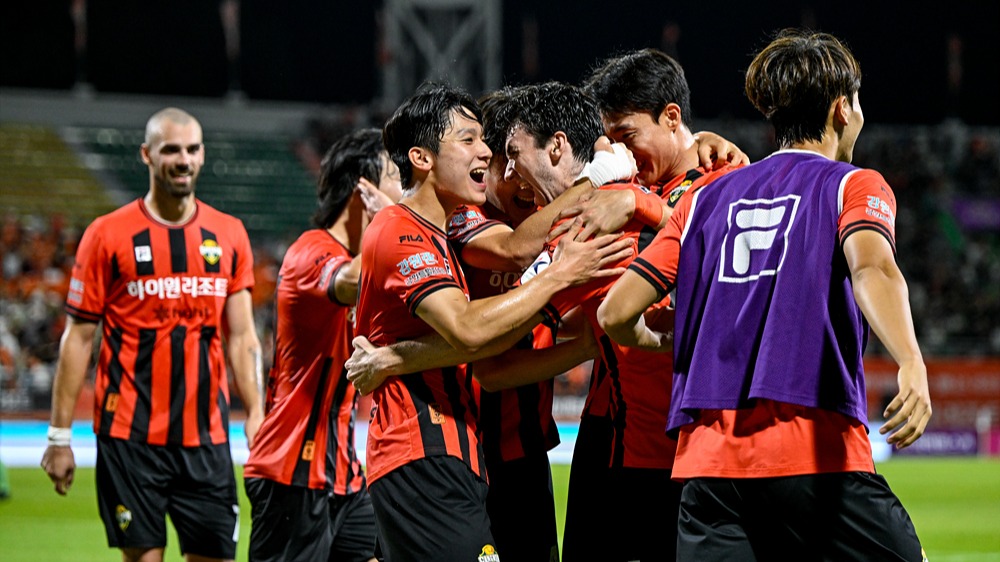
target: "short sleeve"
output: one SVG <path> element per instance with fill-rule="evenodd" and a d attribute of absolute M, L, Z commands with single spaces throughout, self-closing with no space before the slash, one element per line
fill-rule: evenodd
<path fill-rule="evenodd" d="M 659 231 L 655 237 L 630 265 L 628 269 L 639 275 L 653 286 L 661 300 L 667 296 L 675 284 L 678 266 L 681 243 L 682 233 L 690 214 L 693 197 L 687 196 L 681 198 L 665 227 Z"/>
<path fill-rule="evenodd" d="M 851 234 L 861 230 L 873 230 L 883 235 L 887 240 L 895 254 L 895 225 L 896 201 L 892 191 L 881 174 L 873 170 L 864 169 L 855 172 L 848 176 L 844 185 L 841 198 L 841 211 L 838 223 L 838 236 L 842 246 Z"/>
<path fill-rule="evenodd" d="M 84 233 L 78 246 L 65 308 L 67 313 L 77 319 L 88 322 L 97 322 L 102 318 L 105 305 L 105 301 L 112 275 L 112 271 L 116 266 L 114 254 L 109 257 L 106 251 L 100 223 L 94 222 Z"/>
<path fill-rule="evenodd" d="M 233 243 L 235 255 L 233 271 L 233 277 L 229 285 L 229 294 L 231 295 L 245 289 L 252 289 L 254 285 L 253 258 L 252 250 L 248 236 L 242 222 L 237 220 L 237 224 L 234 230 L 234 239 Z"/>
<path fill-rule="evenodd" d="M 456 278 L 453 268 L 458 265 L 451 263 L 451 256 L 444 241 L 426 234 L 406 237 L 402 242 L 379 245 L 379 273 L 387 291 L 397 296 L 405 305 L 411 314 L 415 314 L 420 302 L 429 295 L 439 290 L 452 287 L 462 289 Z"/>

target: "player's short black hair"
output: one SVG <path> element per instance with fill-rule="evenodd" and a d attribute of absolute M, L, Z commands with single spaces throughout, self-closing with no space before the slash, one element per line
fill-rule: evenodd
<path fill-rule="evenodd" d="M 749 100 L 774 125 L 776 141 L 781 148 L 805 141 L 820 141 L 825 130 L 828 113 L 832 103 L 842 95 L 852 100 L 861 87 L 861 66 L 848 48 L 833 35 L 786 28 L 778 33 L 774 40 L 756 55 L 746 71 L 745 91 Z"/>
<path fill-rule="evenodd" d="M 383 164 L 381 156 L 383 152 L 382 133 L 378 128 L 366 128 L 349 133 L 340 138 L 331 145 L 322 160 L 317 188 L 318 208 L 312 218 L 314 224 L 321 228 L 328 228 L 333 225 L 342 212 L 361 176 L 378 186 L 382 172 Z"/>
<path fill-rule="evenodd" d="M 482 113 L 482 124 L 484 132 L 484 140 L 495 156 L 504 154 L 506 140 L 517 112 L 516 98 L 525 87 L 506 86 L 502 88 L 483 95 L 478 100 Z"/>
<path fill-rule="evenodd" d="M 516 107 L 516 113 L 511 124 L 511 129 L 519 127 L 535 139 L 536 146 L 541 147 L 560 130 L 564 132 L 571 147 L 576 160 L 582 163 L 588 163 L 594 156 L 594 144 L 604 131 L 596 101 L 579 87 L 560 82 L 548 82 L 543 84 L 522 87 L 512 101 Z"/>
<path fill-rule="evenodd" d="M 399 168 L 402 186 L 404 190 L 411 187 L 413 171 L 408 154 L 411 147 L 422 147 L 437 153 L 442 139 L 451 124 L 451 112 L 455 110 L 471 119 L 481 122 L 482 115 L 478 104 L 467 92 L 460 88 L 436 83 L 424 83 L 416 93 L 402 103 L 386 123 L 383 130 L 383 140 L 386 151 Z"/>
<path fill-rule="evenodd" d="M 597 100 L 603 115 L 607 117 L 618 117 L 626 114 L 649 113 L 656 122 L 666 105 L 676 103 L 681 109 L 681 120 L 690 127 L 692 117 L 690 103 L 690 90 L 682 66 L 667 54 L 651 47 L 612 56 L 599 63 L 584 84 L 585 89 Z"/>

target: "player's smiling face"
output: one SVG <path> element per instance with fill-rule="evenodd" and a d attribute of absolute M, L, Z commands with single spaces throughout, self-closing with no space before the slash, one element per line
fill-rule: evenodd
<path fill-rule="evenodd" d="M 482 128 L 477 120 L 457 110 L 453 110 L 450 126 L 441 139 L 435 159 L 434 172 L 439 188 L 439 193 L 443 195 L 448 194 L 454 205 L 464 204 L 481 205 L 486 201 L 486 185 L 484 180 L 492 153 L 484 141 Z"/>
<path fill-rule="evenodd" d="M 535 203 L 540 206 L 546 205 L 556 198 L 567 187 L 560 184 L 560 180 L 554 165 L 548 157 L 551 149 L 549 145 L 538 147 L 535 138 L 525 131 L 523 127 L 517 126 L 508 136 L 506 146 L 506 154 L 508 161 L 505 171 L 505 180 L 519 182 L 523 185 L 529 186 L 535 191 Z"/>
<path fill-rule="evenodd" d="M 201 126 L 195 121 L 184 124 L 179 124 L 165 118 L 160 125 L 159 134 L 153 137 L 150 144 L 144 144 L 141 151 L 142 158 L 150 169 L 155 188 L 171 196 L 181 198 L 192 194 L 201 168 L 204 163 L 204 151 Z"/>
<path fill-rule="evenodd" d="M 664 154 L 671 145 L 667 129 L 658 123 L 647 113 L 630 113 L 605 119 L 605 124 L 608 135 L 613 141 L 624 144 L 633 154 L 638 170 L 637 179 L 643 186 L 651 186 L 670 179 L 661 177 L 669 172 L 671 155 Z"/>
<path fill-rule="evenodd" d="M 485 178 L 487 187 L 487 199 L 491 204 L 510 218 L 515 224 L 519 224 L 536 211 L 537 207 L 534 201 L 535 195 L 533 189 L 516 177 L 511 180 L 505 178 L 505 169 L 507 165 L 507 158 L 502 154 L 494 154 Z"/>

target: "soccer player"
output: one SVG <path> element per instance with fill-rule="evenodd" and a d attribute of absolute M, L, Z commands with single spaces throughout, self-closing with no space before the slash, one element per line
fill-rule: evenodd
<path fill-rule="evenodd" d="M 560 442 L 552 411 L 553 377 L 597 355 L 592 337 L 555 345 L 557 334 L 564 337 L 565 330 L 549 316 L 511 350 L 468 366 L 479 383 L 472 387 L 480 409 L 479 426 L 483 435 L 484 458 L 490 482 L 486 505 L 496 546 L 506 559 L 546 562 L 559 559 L 557 525 L 548 452 Z M 542 246 L 546 229 L 561 206 L 537 214 L 534 192 L 528 185 L 503 179 L 506 162 L 503 149 L 518 88 L 504 88 L 482 97 L 484 140 L 493 153 L 485 176 L 486 202 L 481 205 L 460 205 L 448 220 L 448 235 L 467 277 L 471 299 L 501 294 L 515 287 L 521 271 L 507 271 L 503 255 L 494 254 L 494 247 L 511 245 L 502 239 L 514 237 L 526 228 L 532 229 L 536 253 Z M 391 348 L 400 360 L 396 374 L 466 362 L 439 336 L 420 348 L 421 340 L 402 342 L 376 350 L 360 337 L 352 363 L 356 367 L 369 349 L 369 359 Z M 624 155 L 612 157 L 613 167 L 602 160 L 606 172 L 617 169 L 625 178 L 635 173 L 632 161 Z M 475 264 L 497 264 L 501 269 L 481 268 Z M 369 380 L 355 379 L 362 390 Z M 382 372 L 379 383 L 389 374 Z"/>
<path fill-rule="evenodd" d="M 632 264 L 597 312 L 602 325 L 617 342 L 640 348 L 670 350 L 670 336 L 647 326 L 641 314 L 676 286 L 674 382 L 668 430 L 679 438 L 673 476 L 684 481 L 678 535 L 678 560 L 773 559 L 876 560 L 921 560 L 921 547 L 910 518 L 883 478 L 876 474 L 867 433 L 867 409 L 862 357 L 870 325 L 899 366 L 899 391 L 885 410 L 888 441 L 904 448 L 922 436 L 931 415 L 926 369 L 914 334 L 904 279 L 894 261 L 895 196 L 879 173 L 849 165 L 864 120 L 858 96 L 862 72 L 851 52 L 832 35 L 786 30 L 754 57 L 746 73 L 746 95 L 773 125 L 780 150 L 765 159 L 719 179 L 682 200 L 662 234 Z"/>
<path fill-rule="evenodd" d="M 228 355 L 237 389 L 247 410 L 245 432 L 252 447 L 264 413 L 260 393 L 260 348 L 253 322 L 250 290 L 253 284 L 251 246 L 242 222 L 194 198 L 195 185 L 205 157 L 201 126 L 195 118 L 178 108 L 165 108 L 149 118 L 139 155 L 149 168 L 149 190 L 146 196 L 94 221 L 84 233 L 79 246 L 66 305 L 68 320 L 61 342 L 53 393 L 51 423 L 42 464 L 60 494 L 68 493 L 76 468 L 69 437 L 73 411 L 87 372 L 94 337 L 99 321 L 103 327 L 95 390 L 94 430 L 97 435 L 97 488 L 99 509 L 110 546 L 121 549 L 123 561 L 161 561 L 167 538 L 165 517 L 168 513 L 178 533 L 180 548 L 188 560 L 233 560 L 239 527 L 236 485 L 228 438 L 229 402 L 226 361 Z"/>
<path fill-rule="evenodd" d="M 572 355 L 569 349 L 549 351 L 567 361 L 561 364 L 543 360 L 541 354 L 528 354 L 519 349 L 474 364 L 473 373 L 486 389 L 504 388 L 498 392 L 484 391 L 480 396 L 486 462 L 490 476 L 490 488 L 486 503 L 499 551 L 520 560 L 548 560 L 553 553 L 554 521 L 547 450 L 559 442 L 552 424 L 551 409 L 552 377 L 595 355 L 579 342 L 578 355 Z M 507 160 L 503 152 L 512 116 L 517 113 L 517 95 L 533 88 L 508 88 L 489 94 L 483 100 L 485 139 L 494 152 L 485 176 L 487 203 L 482 206 L 460 206 L 449 221 L 449 234 L 463 264 L 473 297 L 491 294 L 509 289 L 518 280 L 518 273 L 468 267 L 484 263 L 482 257 L 491 254 L 489 245 L 478 246 L 483 238 L 501 239 L 510 229 L 505 222 L 520 232 L 528 221 L 551 215 L 578 200 L 577 186 L 566 188 L 575 178 L 553 177 L 559 195 L 550 203 L 520 178 L 509 180 L 503 177 Z M 357 338 L 355 355 L 348 361 L 349 375 L 365 393 L 390 375 L 465 362 L 463 358 L 438 346 L 418 347 L 422 340 L 402 342 L 374 350 L 361 338 Z M 615 215 L 613 229 L 623 225 L 635 213 L 636 194 L 628 191 L 596 191 L 590 202 L 599 202 L 604 215 Z M 549 346 L 556 329 L 551 324 L 535 330 L 534 347 Z M 708 133 L 704 145 L 714 144 L 722 154 L 743 155 L 723 139 Z M 654 225 L 661 225 L 662 208 L 658 196 L 648 195 L 657 216 L 643 218 Z M 597 173 L 609 158 L 589 162 L 585 176 L 606 177 L 604 171 Z M 542 380 L 511 389 L 513 381 Z M 629 178 L 634 171 L 629 166 L 619 177 Z M 536 201 L 547 205 L 536 214 Z M 594 132 L 600 130 L 600 120 L 595 118 Z M 609 463 L 606 452 L 602 465 Z M 623 201 L 626 208 L 616 211 Z M 611 152 L 598 152 L 603 157 Z"/>
<path fill-rule="evenodd" d="M 580 304 L 601 350 L 594 365 L 571 470 L 571 495 L 567 505 L 567 523 L 576 522 L 578 531 L 586 526 L 593 535 L 603 534 L 605 539 L 565 533 L 563 560 L 630 560 L 672 556 L 668 543 L 664 544 L 662 526 L 647 518 L 639 520 L 607 517 L 608 512 L 641 513 L 668 511 L 670 504 L 676 505 L 679 494 L 669 477 L 674 445 L 664 434 L 670 388 L 659 354 L 618 348 L 597 326 L 595 312 L 614 279 L 600 279 L 559 293 L 551 303 L 561 314 Z M 557 82 L 534 87 L 531 95 L 524 95 L 507 139 L 508 177 L 518 177 L 533 187 L 541 199 L 552 200 L 565 190 L 589 158 L 587 147 L 604 131 L 597 103 L 579 88 Z M 624 234 L 642 249 L 655 236 L 656 230 L 634 218 L 623 227 Z M 659 205 L 660 198 L 633 184 L 604 185 L 601 190 L 626 189 L 633 191 L 638 201 L 647 196 Z M 548 251 L 529 270 L 529 274 L 551 256 Z M 641 493 L 621 493 L 625 490 L 641 490 Z"/>
<path fill-rule="evenodd" d="M 360 129 L 335 141 L 322 160 L 317 192 L 319 207 L 312 220 L 317 228 L 306 231 L 287 250 L 280 270 L 276 298 L 275 360 L 268 379 L 265 418 L 244 469 L 245 487 L 253 508 L 249 555 L 251 561 L 374 560 L 376 536 L 374 515 L 354 441 L 358 394 L 344 376 L 343 365 L 350 353 L 353 329 L 351 313 L 355 304 L 362 260 L 353 258 L 360 250 L 362 234 L 376 211 L 395 202 L 386 193 L 400 193 L 398 170 L 383 150 L 380 129 Z"/>
<path fill-rule="evenodd" d="M 379 346 L 436 332 L 462 352 L 489 356 L 512 346 L 534 326 L 533 318 L 555 292 L 594 277 L 619 275 L 623 269 L 599 269 L 632 253 L 630 247 L 611 234 L 583 244 L 569 239 L 552 265 L 531 284 L 490 298 L 469 301 L 467 283 L 444 231 L 449 214 L 460 205 L 485 203 L 484 175 L 492 153 L 482 139 L 479 106 L 462 90 L 427 84 L 400 106 L 386 124 L 382 134 L 387 151 L 399 167 L 404 194 L 398 205 L 380 211 L 369 227 L 362 244 L 363 267 L 357 317 L 357 333 Z M 380 545 L 389 560 L 498 560 L 485 505 L 487 485 L 471 379 L 463 364 L 456 367 L 426 370 L 389 379 L 374 392 L 367 456 L 369 488 L 376 515 Z"/>
<path fill-rule="evenodd" d="M 712 161 L 705 147 L 691 131 L 690 91 L 681 66 L 668 55 L 653 49 L 645 49 L 608 58 L 598 66 L 584 84 L 585 90 L 597 100 L 607 135 L 628 147 L 636 159 L 638 181 L 664 199 L 664 224 L 680 197 L 691 187 L 705 184 L 745 164 L 748 158 L 737 149 L 717 152 L 725 156 Z M 565 561 L 586 560 L 603 546 L 602 537 L 607 528 L 601 515 L 607 508 L 595 500 L 592 490 L 606 487 L 609 466 L 616 472 L 659 475 L 660 512 L 676 513 L 680 497 L 680 485 L 669 480 L 675 442 L 662 434 L 666 424 L 656 412 L 667 407 L 670 390 L 670 358 L 647 358 L 646 362 L 659 365 L 660 375 L 650 374 L 642 385 L 630 386 L 629 377 L 592 376 L 591 385 L 604 384 L 604 389 L 591 388 L 581 419 L 571 472 L 563 546 Z M 644 557 L 657 556 L 672 559 L 675 527 L 655 520 L 646 520 L 633 526 L 638 538 L 656 536 L 658 543 L 643 542 Z M 611 386 L 612 382 L 635 390 L 631 410 L 614 406 L 613 401 L 603 397 L 620 395 Z M 650 314 L 668 332 L 672 321 L 672 313 L 663 301 Z M 644 448 L 657 453 L 638 463 L 631 454 L 611 459 L 630 449 Z M 581 220 L 589 221 L 593 210 L 579 204 L 563 212 L 563 217 L 582 211 Z M 627 423 L 627 418 L 639 416 L 648 412 L 647 424 Z M 654 471 L 640 470 L 640 465 L 648 469 L 654 464 Z M 553 230 L 554 235 L 560 233 L 564 225 Z M 612 410 L 626 413 L 612 416 Z"/>

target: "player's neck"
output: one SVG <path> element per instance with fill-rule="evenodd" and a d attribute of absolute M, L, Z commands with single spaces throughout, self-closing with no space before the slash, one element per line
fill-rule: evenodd
<path fill-rule="evenodd" d="M 689 171 L 698 167 L 700 164 L 698 153 L 698 145 L 695 140 L 694 135 L 689 131 L 687 127 L 680 127 L 675 133 L 677 136 L 677 151 L 669 170 L 660 179 L 660 183 L 665 183 L 670 181 L 679 175 L 685 174 Z"/>
<path fill-rule="evenodd" d="M 446 217 L 458 206 L 442 200 L 432 182 L 424 182 L 405 192 L 399 203 L 406 206 L 426 220 L 439 227 L 442 231 L 446 231 Z"/>
<path fill-rule="evenodd" d="M 818 153 L 832 160 L 836 160 L 838 155 L 839 137 L 834 133 L 828 131 L 820 141 L 810 140 L 791 144 L 782 148 L 811 151 Z"/>
<path fill-rule="evenodd" d="M 145 197 L 143 201 L 149 214 L 159 222 L 169 225 L 177 225 L 185 223 L 194 215 L 197 205 L 193 194 L 179 198 L 168 195 L 158 194 L 151 190 Z"/>

